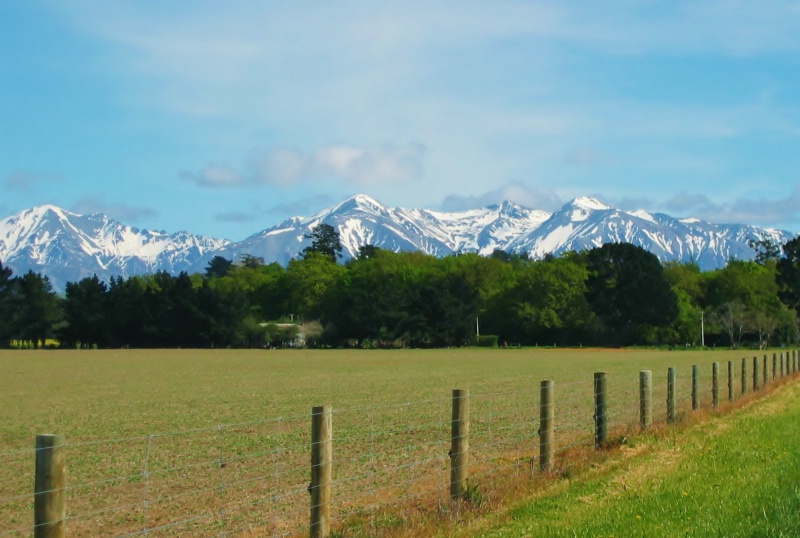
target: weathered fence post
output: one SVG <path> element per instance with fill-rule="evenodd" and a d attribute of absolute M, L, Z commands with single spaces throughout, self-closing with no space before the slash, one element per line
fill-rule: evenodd
<path fill-rule="evenodd" d="M 676 400 L 676 369 L 673 367 L 668 367 L 668 374 L 667 397 L 667 415 L 668 423 L 674 423 L 676 419 L 676 410 L 675 406 Z"/>
<path fill-rule="evenodd" d="M 733 367 L 734 369 L 733 361 L 728 361 L 728 372 L 727 370 L 728 378 L 728 398 L 729 402 L 732 402 L 734 398 L 734 391 L 733 387 L 734 383 Z"/>
<path fill-rule="evenodd" d="M 332 410 L 330 406 L 314 406 L 312 410 L 311 455 L 311 482 L 309 488 L 311 496 L 311 507 L 310 534 L 311 538 L 327 538 L 330 533 L 330 504 L 332 485 Z"/>
<path fill-rule="evenodd" d="M 747 393 L 747 359 L 743 358 L 741 362 L 741 394 L 744 395 Z"/>
<path fill-rule="evenodd" d="M 595 444 L 596 448 L 600 448 L 605 445 L 607 440 L 608 428 L 607 401 L 607 374 L 604 372 L 595 372 L 594 377 L 595 415 Z"/>
<path fill-rule="evenodd" d="M 540 440 L 540 457 L 539 464 L 540 470 L 546 472 L 552 470 L 553 466 L 554 452 L 554 431 L 555 427 L 554 400 L 554 382 L 551 380 L 542 380 L 540 386 L 540 428 L 539 432 Z"/>
<path fill-rule="evenodd" d="M 58 435 L 45 434 L 36 436 L 35 443 L 34 526 L 34 538 L 63 538 L 65 534 L 65 525 L 66 509 L 65 496 L 66 480 L 64 438 Z"/>
<path fill-rule="evenodd" d="M 773 352 L 772 363 L 772 377 L 773 381 L 776 380 L 777 376 L 777 354 Z"/>
<path fill-rule="evenodd" d="M 763 378 L 762 387 L 766 387 L 768 383 L 768 358 L 766 354 L 763 357 L 763 363 L 762 367 L 763 373 Z"/>
<path fill-rule="evenodd" d="M 692 409 L 695 410 L 699 409 L 699 365 L 692 365 Z"/>
<path fill-rule="evenodd" d="M 752 373 L 753 381 L 753 392 L 757 392 L 759 389 L 759 383 L 760 379 L 759 366 L 758 357 L 753 357 L 753 375 Z"/>
<path fill-rule="evenodd" d="M 640 422 L 642 430 L 647 430 L 652 424 L 652 371 L 648 370 L 642 370 L 640 373 L 640 381 L 639 385 L 640 393 Z"/>
<path fill-rule="evenodd" d="M 719 406 L 719 362 L 714 362 L 712 365 L 712 406 L 715 408 Z"/>
<path fill-rule="evenodd" d="M 467 489 L 467 485 L 469 458 L 469 390 L 454 389 L 452 395 L 451 447 L 450 453 L 451 465 L 450 495 L 453 502 L 463 498 L 463 494 Z"/>

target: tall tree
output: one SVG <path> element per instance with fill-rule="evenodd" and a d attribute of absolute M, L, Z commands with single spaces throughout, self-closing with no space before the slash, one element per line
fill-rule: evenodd
<path fill-rule="evenodd" d="M 611 331 L 606 335 L 620 344 L 643 343 L 642 335 L 646 334 L 646 326 L 660 327 L 669 325 L 678 314 L 677 298 L 665 277 L 663 269 L 657 257 L 643 248 L 626 243 L 609 243 L 589 251 L 586 255 L 587 268 L 589 272 L 587 297 L 594 312 L 601 317 Z"/>
<path fill-rule="evenodd" d="M 516 317 L 516 324 L 520 329 L 517 340 L 531 342 L 536 341 L 578 343 L 583 325 L 590 319 L 590 309 L 585 297 L 587 274 L 586 267 L 568 258 L 556 258 L 551 260 L 535 262 L 520 267 L 517 283 L 510 291 L 510 303 L 514 305 L 510 310 Z"/>
<path fill-rule="evenodd" d="M 231 268 L 234 262 L 221 256 L 214 256 L 208 263 L 205 272 L 207 278 L 215 277 L 220 278 L 225 276 Z"/>
<path fill-rule="evenodd" d="M 777 272 L 776 279 L 779 290 L 779 296 L 782 302 L 800 314 L 800 235 L 783 245 L 783 255 L 777 262 L 776 268 Z"/>
<path fill-rule="evenodd" d="M 312 240 L 311 245 L 303 249 L 301 257 L 306 258 L 310 255 L 314 254 L 318 254 L 323 256 L 334 262 L 338 262 L 342 255 L 342 247 L 339 234 L 332 225 L 321 223 L 313 228 L 310 234 L 305 234 L 303 238 Z"/>
<path fill-rule="evenodd" d="M 59 332 L 59 338 L 63 344 L 73 347 L 79 344 L 83 347 L 98 346 L 105 346 L 108 342 L 108 327 L 117 320 L 117 311 L 110 312 L 107 308 L 107 286 L 96 274 L 76 282 L 70 282 L 66 284 L 64 305 L 65 325 Z"/>
<path fill-rule="evenodd" d="M 0 261 L 0 348 L 9 346 L 10 342 L 14 337 L 15 329 L 14 323 L 16 308 L 16 299 L 17 295 L 15 291 L 16 281 L 13 277 L 13 271 L 8 266 L 4 267 Z"/>
<path fill-rule="evenodd" d="M 17 327 L 19 340 L 31 342 L 36 349 L 41 342 L 42 346 L 48 337 L 52 336 L 54 324 L 61 318 L 61 312 L 59 298 L 53 290 L 49 277 L 30 271 L 19 278 L 19 285 L 20 301 L 17 307 L 16 316 L 18 320 Z"/>

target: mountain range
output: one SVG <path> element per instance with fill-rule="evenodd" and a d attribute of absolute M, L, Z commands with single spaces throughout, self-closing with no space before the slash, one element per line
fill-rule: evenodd
<path fill-rule="evenodd" d="M 113 276 L 131 276 L 163 270 L 176 274 L 180 271 L 203 272 L 209 260 L 216 255 L 235 260 L 246 254 L 285 264 L 310 243 L 304 236 L 321 223 L 332 225 L 339 233 L 345 260 L 357 256 L 359 247 L 369 244 L 393 251 L 421 251 L 437 256 L 470 252 L 487 255 L 498 249 L 511 253 L 527 253 L 534 259 L 567 251 L 590 249 L 608 242 L 628 242 L 645 248 L 663 261 L 695 261 L 704 271 L 722 267 L 731 259 L 751 259 L 755 256 L 749 241 L 766 239 L 782 244 L 795 236 L 790 232 L 741 224 L 715 224 L 691 218 L 678 219 L 665 214 L 615 209 L 593 198 L 576 198 L 553 213 L 523 207 L 510 202 L 459 212 L 442 212 L 423 209 L 389 208 L 362 193 L 308 217 L 294 217 L 250 236 L 239 242 L 195 235 L 185 231 L 171 233 L 136 228 L 117 222 L 102 214 L 79 215 L 54 206 L 39 206 L 0 220 L 0 261 L 18 274 L 31 270 L 47 275 L 57 290 L 63 290 L 66 283 L 96 274 L 106 280 Z"/>

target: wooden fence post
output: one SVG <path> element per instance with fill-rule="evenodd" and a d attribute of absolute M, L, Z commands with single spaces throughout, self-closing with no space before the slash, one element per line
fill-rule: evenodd
<path fill-rule="evenodd" d="M 728 378 L 728 398 L 729 402 L 732 402 L 734 398 L 734 392 L 733 387 L 734 383 L 733 378 L 733 367 L 734 369 L 733 361 L 728 361 L 728 372 L 727 370 Z"/>
<path fill-rule="evenodd" d="M 747 393 L 747 359 L 743 358 L 741 362 L 741 394 L 744 395 Z"/>
<path fill-rule="evenodd" d="M 676 400 L 676 369 L 673 367 L 668 367 L 668 374 L 667 397 L 667 415 L 668 423 L 674 423 L 676 419 L 676 410 L 675 406 Z"/>
<path fill-rule="evenodd" d="M 66 482 L 64 438 L 58 435 L 45 434 L 36 436 L 35 441 L 34 527 L 34 538 L 63 538 L 65 534 L 65 525 L 66 509 L 65 494 Z"/>
<path fill-rule="evenodd" d="M 652 424 L 652 371 L 648 370 L 642 370 L 640 373 L 640 381 L 639 385 L 640 391 L 640 422 L 642 430 L 648 430 Z"/>
<path fill-rule="evenodd" d="M 542 380 L 540 386 L 540 428 L 539 432 L 540 440 L 540 457 L 539 464 L 540 470 L 546 472 L 552 470 L 554 457 L 554 431 L 555 427 L 554 400 L 554 382 L 551 380 Z"/>
<path fill-rule="evenodd" d="M 330 533 L 330 504 L 332 485 L 332 410 L 330 406 L 314 406 L 312 410 L 311 455 L 311 482 L 309 488 L 311 496 L 311 509 L 310 534 L 311 538 L 327 538 Z"/>
<path fill-rule="evenodd" d="M 692 409 L 695 410 L 699 409 L 699 365 L 692 365 Z"/>
<path fill-rule="evenodd" d="M 608 431 L 607 398 L 607 374 L 604 372 L 595 372 L 594 377 L 595 415 L 594 414 L 595 424 L 595 444 L 596 448 L 600 448 L 606 444 Z"/>
<path fill-rule="evenodd" d="M 450 451 L 451 467 L 450 494 L 451 500 L 456 501 L 461 500 L 467 489 L 467 485 L 469 458 L 469 390 L 454 389 L 452 393 L 451 449 Z"/>
<path fill-rule="evenodd" d="M 712 406 L 715 408 L 719 406 L 719 362 L 714 362 L 712 365 Z"/>
<path fill-rule="evenodd" d="M 762 387 L 766 387 L 768 383 L 768 358 L 766 354 L 763 357 L 763 362 L 762 366 L 763 374 L 763 378 Z"/>
<path fill-rule="evenodd" d="M 753 357 L 753 375 L 752 373 L 753 381 L 753 392 L 757 392 L 759 389 L 759 383 L 760 379 L 759 366 L 758 357 Z"/>
<path fill-rule="evenodd" d="M 773 352 L 772 361 L 772 379 L 773 381 L 777 379 L 777 354 Z"/>
<path fill-rule="evenodd" d="M 780 376 L 781 378 L 785 377 L 786 373 L 785 362 L 784 353 L 780 351 Z"/>

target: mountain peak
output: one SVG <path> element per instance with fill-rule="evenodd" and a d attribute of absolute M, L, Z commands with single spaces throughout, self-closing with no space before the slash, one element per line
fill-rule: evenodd
<path fill-rule="evenodd" d="M 572 200 L 568 205 L 572 207 L 587 210 L 608 210 L 612 208 L 604 203 L 595 198 L 587 197 L 579 197 Z"/>

